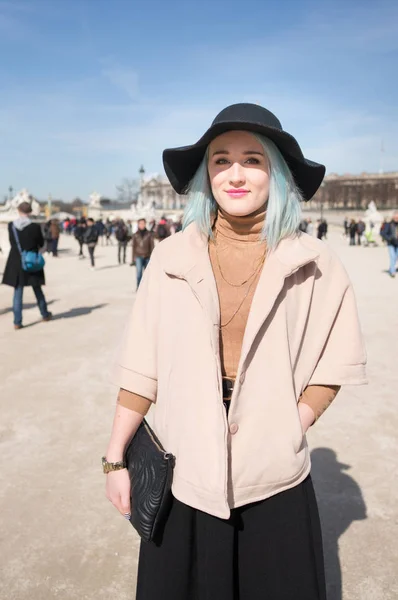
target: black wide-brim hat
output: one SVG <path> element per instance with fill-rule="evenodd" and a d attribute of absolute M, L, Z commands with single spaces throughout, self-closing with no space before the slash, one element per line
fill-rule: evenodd
<path fill-rule="evenodd" d="M 164 168 L 172 186 L 178 194 L 186 194 L 189 183 L 195 174 L 204 156 L 209 143 L 218 136 L 228 131 L 235 130 L 242 130 L 263 135 L 274 142 L 285 159 L 302 194 L 304 200 L 309 201 L 318 189 L 321 184 L 325 174 L 325 166 L 305 158 L 298 143 L 295 138 L 283 129 L 281 123 L 274 114 L 259 105 L 247 103 L 239 103 L 227 107 L 218 114 L 209 128 L 196 144 L 187 146 L 164 150 L 163 155 Z"/>

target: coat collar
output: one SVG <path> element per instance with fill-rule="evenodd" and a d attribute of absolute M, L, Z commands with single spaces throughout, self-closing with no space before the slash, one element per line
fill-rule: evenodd
<path fill-rule="evenodd" d="M 208 251 L 208 237 L 200 233 L 195 223 L 192 223 L 183 231 L 173 237 L 181 236 L 182 244 L 180 244 L 177 253 L 174 245 L 169 245 L 168 252 L 164 254 L 163 267 L 165 272 L 170 275 L 182 279 L 186 279 L 198 283 L 212 272 Z M 284 273 L 286 277 L 293 273 L 306 264 L 317 259 L 320 253 L 307 242 L 308 236 L 300 234 L 294 238 L 288 238 L 281 241 L 277 249 L 268 256 L 265 265 L 269 265 Z"/>

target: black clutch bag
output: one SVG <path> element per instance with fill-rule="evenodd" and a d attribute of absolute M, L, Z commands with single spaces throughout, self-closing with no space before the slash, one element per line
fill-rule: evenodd
<path fill-rule="evenodd" d="M 144 541 L 157 541 L 161 535 L 171 504 L 172 499 L 171 488 L 175 457 L 164 449 L 156 435 L 144 418 L 138 429 L 127 448 L 125 454 L 125 461 L 129 473 L 131 485 L 131 515 L 130 522 Z"/>

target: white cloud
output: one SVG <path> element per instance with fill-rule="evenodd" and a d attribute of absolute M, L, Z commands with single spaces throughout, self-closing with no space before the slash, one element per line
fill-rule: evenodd
<path fill-rule="evenodd" d="M 104 66 L 101 72 L 102 76 L 112 84 L 124 92 L 131 100 L 137 99 L 139 90 L 138 83 L 138 72 L 132 68 L 124 66 L 112 60 L 108 59 L 103 62 Z"/>

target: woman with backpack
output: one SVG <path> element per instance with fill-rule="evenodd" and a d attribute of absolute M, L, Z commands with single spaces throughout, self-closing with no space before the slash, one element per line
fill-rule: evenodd
<path fill-rule="evenodd" d="M 103 463 L 107 497 L 125 518 L 137 517 L 145 525 L 155 526 L 150 509 L 159 505 L 159 495 L 150 485 L 150 462 L 145 470 L 145 457 L 155 444 L 174 458 L 169 514 L 158 513 L 162 527 L 156 539 L 141 542 L 136 600 L 265 600 L 325 600 L 326 596 L 320 522 L 310 471 L 311 462 L 305 433 L 331 403 L 342 384 L 366 384 L 365 367 L 366 360 L 352 287 L 343 265 L 324 243 L 299 231 L 301 216 L 300 202 L 310 200 L 322 183 L 326 167 L 305 158 L 296 140 L 284 130 L 275 115 L 257 104 L 236 104 L 223 110 L 196 144 L 163 151 L 164 168 L 176 193 L 189 193 L 182 230 L 156 246 L 140 285 L 112 378 L 120 388 L 113 429 Z M 143 446 L 143 462 L 130 482 L 125 453 L 131 439 L 142 439 L 142 420 L 152 404 L 156 404 L 153 426 L 156 439 Z M 132 488 L 142 501 L 131 503 Z"/>
<path fill-rule="evenodd" d="M 3 276 L 2 283 L 10 286 L 14 288 L 13 308 L 14 320 L 14 330 L 22 329 L 23 292 L 25 287 L 32 287 L 34 292 L 43 321 L 48 321 L 52 318 L 52 314 L 48 311 L 47 304 L 42 288 L 45 283 L 44 268 L 31 272 L 24 270 L 21 252 L 31 252 L 39 254 L 40 250 L 44 245 L 44 240 L 41 228 L 39 224 L 33 223 L 29 217 L 32 211 L 31 205 L 27 202 L 22 202 L 18 207 L 18 218 L 8 225 L 9 240 L 11 247 Z"/>

